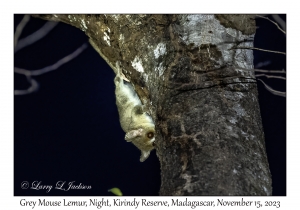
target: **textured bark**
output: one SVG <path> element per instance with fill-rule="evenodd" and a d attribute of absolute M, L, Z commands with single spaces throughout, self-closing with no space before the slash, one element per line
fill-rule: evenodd
<path fill-rule="evenodd" d="M 156 124 L 156 152 L 161 164 L 161 186 L 160 195 L 271 195 L 271 178 L 265 149 L 263 132 L 258 102 L 256 81 L 253 70 L 253 54 L 251 50 L 238 48 L 252 46 L 255 32 L 255 22 L 250 15 L 33 15 L 48 20 L 61 21 L 79 28 L 86 33 L 94 47 L 114 70 L 117 60 L 121 63 L 124 75 L 131 81 L 143 103 L 148 109 Z"/>

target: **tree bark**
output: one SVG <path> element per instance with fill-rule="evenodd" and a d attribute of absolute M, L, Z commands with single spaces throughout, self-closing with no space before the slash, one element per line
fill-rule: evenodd
<path fill-rule="evenodd" d="M 33 15 L 37 17 L 55 21 L 61 21 L 79 28 L 87 34 L 93 46 L 112 68 L 116 69 L 116 61 L 120 62 L 124 74 L 134 86 L 143 104 L 145 104 L 156 124 L 156 153 L 161 163 L 161 184 L 160 195 L 271 195 L 271 177 L 267 159 L 257 94 L 257 86 L 253 70 L 253 55 L 252 50 L 238 48 L 252 47 L 255 31 L 255 21 L 251 15 Z"/>

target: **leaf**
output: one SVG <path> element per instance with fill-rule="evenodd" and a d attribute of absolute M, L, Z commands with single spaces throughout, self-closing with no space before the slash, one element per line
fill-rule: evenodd
<path fill-rule="evenodd" d="M 118 196 L 122 196 L 123 195 L 120 189 L 118 188 L 112 188 L 107 191 L 110 192 Z"/>

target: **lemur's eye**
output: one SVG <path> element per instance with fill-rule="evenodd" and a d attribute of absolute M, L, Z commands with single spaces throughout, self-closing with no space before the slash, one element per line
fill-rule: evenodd
<path fill-rule="evenodd" d="M 150 139 L 154 137 L 154 133 L 152 132 L 148 132 L 147 135 L 148 138 Z"/>

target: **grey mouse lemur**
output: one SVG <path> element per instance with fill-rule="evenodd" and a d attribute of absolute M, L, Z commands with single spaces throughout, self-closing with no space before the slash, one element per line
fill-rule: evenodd
<path fill-rule="evenodd" d="M 137 148 L 141 150 L 141 154 L 140 161 L 142 162 L 146 160 L 149 156 L 152 149 L 154 149 L 153 144 L 155 140 L 155 128 L 154 123 L 151 117 L 146 113 L 145 108 L 142 104 L 137 94 L 134 89 L 133 85 L 126 79 L 117 63 L 116 65 L 117 67 L 116 78 L 115 76 L 114 82 L 116 87 L 115 91 L 117 108 L 118 108 L 119 116 L 122 129 L 126 132 L 125 139 L 128 142 L 132 142 Z"/>
<path fill-rule="evenodd" d="M 137 148 L 141 150 L 141 154 L 140 161 L 143 162 L 149 157 L 150 153 L 154 148 L 153 144 L 155 140 L 155 128 L 154 123 L 151 117 L 146 113 L 145 109 L 140 100 L 132 85 L 128 79 L 124 76 L 118 62 L 116 62 L 116 66 L 113 66 L 112 64 L 101 51 L 97 44 L 91 39 L 89 41 L 94 48 L 100 55 L 103 59 L 104 58 L 116 74 L 114 81 L 116 87 L 115 91 L 117 108 L 118 108 L 119 116 L 122 129 L 126 132 L 125 139 L 128 142 L 132 142 Z"/>

